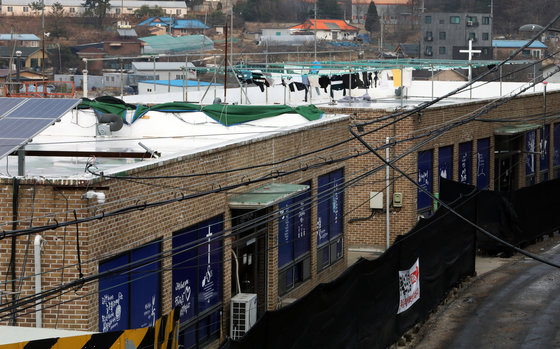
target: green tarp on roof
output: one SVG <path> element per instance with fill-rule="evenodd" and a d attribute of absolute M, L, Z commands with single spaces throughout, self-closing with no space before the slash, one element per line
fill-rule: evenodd
<path fill-rule="evenodd" d="M 294 108 L 283 105 L 258 106 L 240 105 L 223 105 L 217 104 L 204 106 L 183 102 L 177 102 L 160 104 L 152 106 L 138 105 L 139 106 L 130 105 L 115 98 L 111 100 L 102 99 L 103 101 L 84 99 L 78 108 L 91 108 L 100 113 L 113 114 L 118 115 L 125 120 L 126 110 L 135 110 L 132 123 L 149 111 L 172 112 L 194 112 L 199 111 L 204 113 L 221 124 L 227 126 L 290 113 L 295 113 L 300 115 L 311 121 L 320 119 L 323 113 L 320 109 L 313 105 L 305 106 L 301 106 Z"/>

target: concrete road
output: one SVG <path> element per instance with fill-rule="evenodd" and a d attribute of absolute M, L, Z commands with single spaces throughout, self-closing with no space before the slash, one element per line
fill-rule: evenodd
<path fill-rule="evenodd" d="M 456 349 L 487 348 L 501 349 L 520 348 L 560 348 L 560 270 L 525 257 L 516 255 L 509 262 L 479 277 L 471 284 L 459 293 L 454 300 L 441 307 L 439 311 L 428 320 L 410 347 L 418 349 L 452 348 Z M 556 238 L 536 245 L 530 249 L 560 265 L 560 239 Z"/>

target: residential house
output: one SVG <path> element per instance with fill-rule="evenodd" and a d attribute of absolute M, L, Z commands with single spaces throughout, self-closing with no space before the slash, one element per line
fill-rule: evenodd
<path fill-rule="evenodd" d="M 468 54 L 459 51 L 468 49 L 469 45 L 469 40 L 472 40 L 472 48 L 481 52 L 473 55 L 474 58 L 482 60 L 488 59 L 492 59 L 492 32 L 493 20 L 490 13 L 422 13 L 420 17 L 421 32 L 420 49 L 421 58 L 446 59 L 468 59 Z"/>
<path fill-rule="evenodd" d="M 46 51 L 43 59 L 43 50 L 38 47 L 15 47 L 11 53 L 9 47 L 5 46 L 0 46 L 0 57 L 4 62 L 6 66 L 11 56 L 14 61 L 18 58 L 17 52 L 22 52 L 19 56 L 22 61 L 21 66 L 22 70 L 27 70 L 42 71 L 43 64 L 42 64 L 44 58 L 46 68 L 48 64 L 48 51 Z"/>
<path fill-rule="evenodd" d="M 186 63 L 184 62 L 132 62 L 131 67 L 132 70 L 131 75 L 131 83 L 133 86 L 137 86 L 138 81 L 145 80 L 153 80 L 155 75 L 155 80 L 181 80 L 185 79 L 185 72 L 187 80 L 196 80 L 197 78 L 195 67 L 191 62 Z"/>
<path fill-rule="evenodd" d="M 22 47 L 41 47 L 41 39 L 34 34 L 0 34 L 0 46 L 10 46 L 12 42 L 15 43 L 15 46 Z"/>
<path fill-rule="evenodd" d="M 396 56 L 399 58 L 419 58 L 420 56 L 420 44 L 402 43 L 398 44 L 395 50 Z"/>
<path fill-rule="evenodd" d="M 527 44 L 528 40 L 494 40 L 492 43 L 494 59 L 499 59 L 501 60 L 507 58 L 514 52 L 520 48 Z M 538 60 L 545 57 L 547 46 L 540 41 L 536 40 L 513 59 L 520 60 Z"/>
<path fill-rule="evenodd" d="M 343 20 L 329 19 L 307 19 L 304 23 L 291 27 L 290 30 L 294 35 L 303 35 L 308 34 L 313 35 L 316 31 L 317 39 L 322 40 L 336 41 L 341 40 L 346 40 L 351 41 L 355 40 L 359 31 L 357 27 L 350 25 Z"/>
<path fill-rule="evenodd" d="M 153 35 L 162 35 L 169 34 L 173 36 L 177 36 L 197 34 L 201 34 L 206 30 L 211 28 L 200 21 L 193 19 L 178 19 L 174 17 L 152 17 L 138 24 L 138 26 L 145 26 L 149 27 L 150 33 Z"/>
<path fill-rule="evenodd" d="M 156 5 L 162 8 L 166 14 L 178 17 L 182 17 L 187 15 L 187 8 L 185 2 L 181 1 L 158 1 L 156 2 L 144 0 L 110 0 L 110 8 L 107 14 L 111 16 L 128 15 L 133 15 L 135 11 L 139 9 L 143 6 L 147 6 L 152 7 Z M 32 8 L 29 1 L 23 0 L 3 0 L 0 7 L 0 15 L 6 16 L 10 15 L 15 16 L 33 16 L 37 17 L 41 16 L 41 11 Z M 49 16 L 52 12 L 52 5 L 56 3 L 62 5 L 64 15 L 69 16 L 82 16 L 85 10 L 81 3 L 73 0 L 42 0 L 45 5 L 45 15 Z"/>
<path fill-rule="evenodd" d="M 351 19 L 352 23 L 365 23 L 369 6 L 372 1 L 375 3 L 377 12 L 380 19 L 390 23 L 394 22 L 396 18 L 399 18 L 402 13 L 407 12 L 409 5 L 409 0 L 351 0 Z"/>

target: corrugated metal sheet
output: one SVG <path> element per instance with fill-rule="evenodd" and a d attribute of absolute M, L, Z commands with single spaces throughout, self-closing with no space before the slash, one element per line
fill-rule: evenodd
<path fill-rule="evenodd" d="M 492 41 L 492 45 L 493 47 L 502 48 L 519 48 L 525 45 L 528 41 L 529 40 L 494 40 Z M 541 42 L 539 41 L 535 41 L 528 47 L 531 48 L 547 48 L 547 46 Z"/>
<path fill-rule="evenodd" d="M 137 35 L 136 31 L 133 29 L 117 29 L 117 31 L 120 36 L 129 37 L 136 37 Z"/>

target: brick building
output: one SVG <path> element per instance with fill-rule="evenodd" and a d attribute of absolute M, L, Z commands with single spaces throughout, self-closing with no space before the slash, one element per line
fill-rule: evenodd
<path fill-rule="evenodd" d="M 83 171 L 61 165 L 61 175 L 40 179 L 39 174 L 57 172 L 50 160 L 27 158 L 27 177 L 17 180 L 6 176 L 0 180 L 2 226 L 6 229 L 25 227 L 32 216 L 34 226 L 101 215 L 99 219 L 70 227 L 43 231 L 42 282 L 45 291 L 78 279 L 80 271 L 86 276 L 109 272 L 132 263 L 132 267 L 55 295 L 47 300 L 40 315 L 43 326 L 86 330 L 107 331 L 150 325 L 150 321 L 177 305 L 182 307 L 183 339 L 186 346 L 213 342 L 229 333 L 229 304 L 231 296 L 240 292 L 257 294 L 259 316 L 282 305 L 284 300 L 298 298 L 320 283 L 330 281 L 346 269 L 346 254 L 343 244 L 345 192 L 334 188 L 342 183 L 346 172 L 344 161 L 326 159 L 346 157 L 346 147 L 342 145 L 324 150 L 320 149 L 346 137 L 347 116 L 333 116 L 310 122 L 295 113 L 252 122 L 249 126 L 219 126 L 215 121 L 201 122 L 206 117 L 201 113 L 187 113 L 197 132 L 219 135 L 202 137 L 195 145 L 191 139 L 176 138 L 166 146 L 156 140 L 142 139 L 143 144 L 163 154 L 160 159 L 138 162 L 131 158 L 117 166 L 102 158 L 103 143 L 114 151 L 120 145 L 107 143 L 108 138 L 97 139 L 97 167 L 106 174 L 119 173 L 117 178 L 93 178 L 82 175 Z M 20 301 L 34 294 L 33 262 L 25 264 L 27 237 L 18 237 L 13 250 L 10 238 L 0 242 L 0 266 L 7 272 L 13 255 L 16 275 L 26 277 L 21 286 Z M 43 135 L 34 138 L 34 143 L 48 143 L 49 136 L 61 140 L 66 132 L 76 135 L 95 134 L 95 115 L 89 110 L 70 113 Z M 162 132 L 157 120 L 172 120 L 177 118 L 169 113 L 149 112 L 133 123 L 152 136 Z M 17 325 L 32 326 L 37 322 L 33 302 L 30 309 L 21 304 L 17 318 Z M 143 203 L 172 200 L 154 209 L 132 209 L 129 214 L 109 217 L 108 213 Z M 118 177 L 178 176 L 195 173 L 208 175 L 171 179 L 123 180 Z M 77 146 L 67 144 L 57 149 L 78 155 L 86 142 L 83 138 Z M 183 131 L 180 121 L 166 131 L 176 135 Z M 9 293 L 3 293 L 2 305 L 7 306 L 12 299 Z M 134 137 L 126 125 L 120 132 L 121 136 Z M 139 150 L 120 154 L 128 158 L 143 152 Z M 318 220 L 323 222 L 319 234 L 313 234 Z M 79 236 L 81 266 L 78 262 L 77 236 Z M 86 130 L 72 127 L 72 123 L 86 126 Z M 20 222 L 15 226 L 7 223 L 12 218 Z M 114 142 L 119 140 L 119 131 L 113 132 Z M 103 193 L 106 200 L 97 201 L 98 193 Z M 253 164 L 272 164 L 252 169 Z M 10 313 L 2 312 L 4 324 Z M 213 192 L 206 195 L 192 195 L 204 191 Z M 282 161 L 296 156 L 294 161 Z"/>

